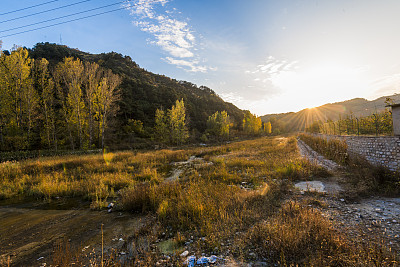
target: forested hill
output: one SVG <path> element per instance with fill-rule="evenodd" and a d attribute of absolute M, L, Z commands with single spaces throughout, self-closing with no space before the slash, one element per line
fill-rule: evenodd
<path fill-rule="evenodd" d="M 179 81 L 165 76 L 152 73 L 141 68 L 128 56 L 124 56 L 115 52 L 99 54 L 92 54 L 84 52 L 61 45 L 46 43 L 39 43 L 29 50 L 29 56 L 35 59 L 46 58 L 50 64 L 50 69 L 60 62 L 66 57 L 73 57 L 78 58 L 84 62 L 86 61 L 95 62 L 105 69 L 110 69 L 116 74 L 120 75 L 122 79 L 121 88 L 122 94 L 118 116 L 118 121 L 121 126 L 131 119 L 142 121 L 145 127 L 152 127 L 154 124 L 154 118 L 156 109 L 168 109 L 178 100 L 183 99 L 185 104 L 190 129 L 200 133 L 206 129 L 206 122 L 208 117 L 217 111 L 226 111 L 236 125 L 240 124 L 243 118 L 243 111 L 232 104 L 224 101 L 212 90 L 204 86 L 199 87 L 189 82 Z"/>

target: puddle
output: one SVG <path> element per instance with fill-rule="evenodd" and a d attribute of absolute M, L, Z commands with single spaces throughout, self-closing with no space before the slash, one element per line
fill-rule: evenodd
<path fill-rule="evenodd" d="M 157 246 L 162 253 L 165 254 L 174 254 L 174 253 L 182 251 L 185 248 L 183 247 L 179 247 L 173 239 L 169 239 L 164 241 L 163 241 L 158 244 Z"/>
<path fill-rule="evenodd" d="M 312 192 L 326 193 L 325 189 L 325 185 L 320 181 L 308 181 L 306 182 L 300 182 L 295 184 L 294 186 L 302 192 L 300 193 L 303 193 L 307 191 Z"/>
<path fill-rule="evenodd" d="M 89 209 L 90 205 L 90 201 L 85 201 L 80 198 L 68 197 L 60 197 L 53 199 L 49 200 L 39 199 L 32 197 L 23 197 L 19 196 L 14 198 L 2 200 L 0 202 L 0 207 L 5 207 L 22 208 L 29 209 L 52 210 L 70 210 L 85 209 Z"/>

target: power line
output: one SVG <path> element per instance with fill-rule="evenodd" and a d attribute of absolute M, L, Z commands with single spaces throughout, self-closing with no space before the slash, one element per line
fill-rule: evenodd
<path fill-rule="evenodd" d="M 32 26 L 45 23 L 48 22 L 58 20 L 60 19 L 69 17 L 85 13 L 100 9 L 127 2 L 128 1 L 122 1 L 120 2 L 119 2 L 103 6 L 87 10 L 59 17 L 42 21 L 25 25 L 9 29 L 0 31 L 0 33 L 5 32 L 7 32 L 15 30 Z"/>
<path fill-rule="evenodd" d="M 15 10 L 6 12 L 5 13 L 1 13 L 0 16 L 9 14 L 14 13 L 25 10 L 40 6 L 48 4 L 54 2 L 61 1 L 59 0 L 52 0 L 54 1 L 49 1 L 44 3 L 31 6 Z"/>
<path fill-rule="evenodd" d="M 118 11 L 124 9 L 126 9 L 126 7 L 121 7 L 123 8 L 120 8 L 112 10 L 99 13 L 83 17 L 70 20 L 53 24 L 41 27 L 23 31 L 15 33 L 2 36 L 0 36 L 0 39 L 3 38 L 21 34 L 38 30 L 55 26 L 81 20 L 97 16 L 113 12 Z M 137 3 L 133 5 L 131 5 L 128 7 L 139 6 L 145 4 L 151 3 L 155 3 L 159 1 L 160 0 L 153 0 L 145 3 Z"/>
<path fill-rule="evenodd" d="M 125 7 L 121 7 L 123 8 L 120 8 L 112 10 L 99 13 L 88 16 L 83 17 L 66 21 L 49 25 L 33 29 L 23 31 L 7 35 L 0 36 L 0 38 L 3 38 L 21 34 L 46 28 L 63 24 L 76 21 L 85 19 L 101 15 L 125 9 Z"/>
<path fill-rule="evenodd" d="M 72 6 L 86 2 L 87 2 L 92 0 L 86 0 L 82 1 L 75 3 L 59 7 L 50 9 L 35 13 L 15 18 L 2 21 L 0 21 L 0 25 L 2 23 L 13 21 L 24 18 L 36 15 L 45 13 L 56 10 Z"/>

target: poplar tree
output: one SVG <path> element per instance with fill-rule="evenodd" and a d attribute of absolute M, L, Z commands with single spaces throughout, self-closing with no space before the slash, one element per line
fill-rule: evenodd
<path fill-rule="evenodd" d="M 262 125 L 261 118 L 257 117 L 257 116 L 250 113 L 250 111 L 245 111 L 244 115 L 243 124 L 243 129 L 245 133 L 253 135 L 259 134 Z"/>
<path fill-rule="evenodd" d="M 168 126 L 168 117 L 166 113 L 161 109 L 157 109 L 155 115 L 155 124 L 154 131 L 155 139 L 162 143 L 168 143 L 170 139 L 169 136 L 170 136 Z"/>
<path fill-rule="evenodd" d="M 99 85 L 100 79 L 100 73 L 99 65 L 96 63 L 85 62 L 84 67 L 84 75 L 85 95 L 85 99 L 87 111 L 88 132 L 89 138 L 89 145 L 93 145 L 94 125 L 94 121 L 96 117 L 96 111 L 95 113 L 96 107 L 96 91 Z"/>
<path fill-rule="evenodd" d="M 72 150 L 75 148 L 73 135 L 72 133 L 74 129 L 77 134 L 79 142 L 79 148 L 82 148 L 83 138 L 84 117 L 85 105 L 82 98 L 82 91 L 81 86 L 83 69 L 83 65 L 79 59 L 75 60 L 71 57 L 64 58 L 64 61 L 58 64 L 56 68 L 56 72 L 55 76 L 58 82 L 58 94 L 62 104 L 63 114 L 66 122 Z"/>
<path fill-rule="evenodd" d="M 175 144 L 180 144 L 186 142 L 189 136 L 186 120 L 186 116 L 185 112 L 186 112 L 183 100 L 182 98 L 181 101 L 177 100 L 175 105 L 168 111 L 169 123 L 170 127 L 171 141 Z"/>
<path fill-rule="evenodd" d="M 226 111 L 218 112 L 218 111 L 209 117 L 207 121 L 207 132 L 212 135 L 218 138 L 219 139 L 225 139 L 229 138 L 230 121 L 229 116 Z"/>
<path fill-rule="evenodd" d="M 109 124 L 109 118 L 116 115 L 118 108 L 115 102 L 120 99 L 120 93 L 118 87 L 121 82 L 121 78 L 117 75 L 113 74 L 111 70 L 106 70 L 104 74 L 97 89 L 96 95 L 97 113 L 100 124 L 99 130 L 99 134 L 101 137 L 101 148 L 104 149 L 105 137 L 105 132 Z"/>
<path fill-rule="evenodd" d="M 270 133 L 271 135 L 272 129 L 271 122 L 269 121 L 265 123 L 264 122 L 263 129 L 264 127 L 264 132 L 269 135 Z"/>
<path fill-rule="evenodd" d="M 55 127 L 56 123 L 55 109 L 54 86 L 54 82 L 50 75 L 48 70 L 48 66 L 49 62 L 44 58 L 40 60 L 36 60 L 34 63 L 34 77 L 37 91 L 41 91 L 40 98 L 40 102 L 41 112 L 43 117 L 44 127 L 44 135 L 43 139 L 45 145 L 49 147 L 53 146 L 55 150 L 57 147 L 56 131 Z"/>

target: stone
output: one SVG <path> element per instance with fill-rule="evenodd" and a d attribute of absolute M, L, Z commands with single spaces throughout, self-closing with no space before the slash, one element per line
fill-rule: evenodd
<path fill-rule="evenodd" d="M 187 250 L 183 252 L 180 254 L 180 257 L 187 257 L 189 253 L 189 251 Z"/>

